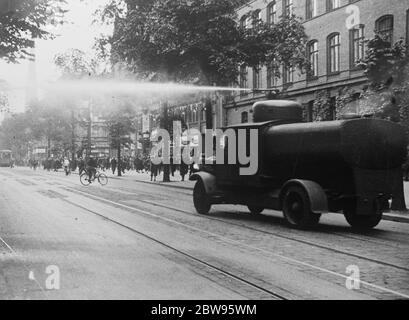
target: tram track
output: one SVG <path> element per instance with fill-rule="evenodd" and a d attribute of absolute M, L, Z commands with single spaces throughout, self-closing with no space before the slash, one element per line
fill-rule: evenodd
<path fill-rule="evenodd" d="M 337 249 L 310 241 L 299 239 L 293 237 L 282 235 L 282 234 L 264 230 L 257 228 L 217 218 L 205 215 L 202 215 L 185 210 L 175 207 L 158 203 L 151 201 L 139 199 L 136 198 L 135 201 L 156 207 L 174 211 L 187 215 L 191 216 L 193 215 L 202 219 L 220 222 L 226 225 L 229 225 L 253 231 L 283 239 L 326 250 L 335 253 L 340 254 L 373 263 L 379 264 L 387 267 L 391 267 L 396 269 L 405 271 L 409 272 L 409 267 L 406 267 L 375 259 Z M 111 191 L 118 192 L 118 191 L 111 190 Z M 94 194 L 88 193 L 92 196 Z"/>
<path fill-rule="evenodd" d="M 150 212 L 116 202 L 108 200 L 92 194 L 72 189 L 71 192 L 92 198 L 95 200 L 101 201 L 126 210 L 141 213 L 141 214 L 156 218 L 179 225 L 197 232 L 201 232 L 228 243 L 234 244 L 250 250 L 253 252 L 257 251 L 261 253 L 265 254 L 305 267 L 341 278 L 347 281 L 348 276 L 331 270 L 302 261 L 292 258 L 250 245 L 244 243 L 224 236 L 201 229 L 195 227 L 172 219 L 163 217 Z M 409 299 L 409 294 L 403 293 L 380 286 L 361 280 L 360 283 L 368 288 L 385 293 L 388 293 L 405 299 Z M 64 189 L 68 191 L 69 187 Z M 106 217 L 103 214 L 102 217 Z"/>
<path fill-rule="evenodd" d="M 226 277 L 239 282 L 253 289 L 261 292 L 268 295 L 270 299 L 272 298 L 276 300 L 289 300 L 288 298 L 281 294 L 272 291 L 244 278 L 229 271 L 227 271 L 217 266 L 178 248 L 150 235 L 120 222 L 110 218 L 100 213 L 68 200 L 64 199 L 62 200 L 69 204 L 86 211 L 103 219 L 110 222 L 115 224 L 132 232 L 146 239 L 170 250 L 182 256 L 211 270 L 221 274 Z"/>

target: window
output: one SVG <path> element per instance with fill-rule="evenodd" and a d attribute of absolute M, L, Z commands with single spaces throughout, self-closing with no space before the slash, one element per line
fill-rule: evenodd
<path fill-rule="evenodd" d="M 276 1 L 271 1 L 267 7 L 267 22 L 270 24 L 275 24 L 277 21 L 277 6 Z"/>
<path fill-rule="evenodd" d="M 240 19 L 240 26 L 241 28 L 245 28 L 246 26 L 246 22 L 247 18 L 248 17 L 244 16 Z"/>
<path fill-rule="evenodd" d="M 327 12 L 332 11 L 340 7 L 340 0 L 327 0 Z"/>
<path fill-rule="evenodd" d="M 409 45 L 409 10 L 407 10 L 406 17 L 406 43 L 408 47 Z"/>
<path fill-rule="evenodd" d="M 287 17 L 292 15 L 293 13 L 293 0 L 283 0 L 283 16 L 287 16 Z"/>
<path fill-rule="evenodd" d="M 252 24 L 253 28 L 258 26 L 257 25 L 259 24 L 260 20 L 262 20 L 261 14 L 261 10 L 257 10 L 253 12 L 252 17 Z"/>
<path fill-rule="evenodd" d="M 241 123 L 248 123 L 248 112 L 242 112 L 241 115 Z"/>
<path fill-rule="evenodd" d="M 256 89 L 261 87 L 261 71 L 259 66 L 253 68 L 253 88 Z"/>
<path fill-rule="evenodd" d="M 284 66 L 283 71 L 283 83 L 286 84 L 292 84 L 294 81 L 294 68 L 291 66 Z"/>
<path fill-rule="evenodd" d="M 240 88 L 244 88 L 244 89 L 248 87 L 248 76 L 247 67 L 245 66 L 241 66 L 240 69 L 240 77 L 239 82 Z M 241 91 L 241 95 L 245 95 L 246 93 L 246 91 Z"/>
<path fill-rule="evenodd" d="M 333 34 L 328 37 L 328 73 L 338 73 L 340 70 L 340 38 L 339 34 Z"/>
<path fill-rule="evenodd" d="M 267 67 L 267 87 L 270 88 L 274 87 L 278 84 L 276 82 L 277 76 L 274 64 L 272 63 L 271 65 Z"/>
<path fill-rule="evenodd" d="M 240 27 L 248 29 L 251 28 L 252 20 L 251 16 L 248 14 L 244 16 L 240 19 Z"/>
<path fill-rule="evenodd" d="M 310 70 L 308 76 L 309 78 L 313 78 L 318 77 L 318 60 L 319 56 L 318 45 L 318 41 L 314 40 L 308 44 L 308 46 L 307 51 L 309 59 L 310 65 Z"/>
<path fill-rule="evenodd" d="M 394 21 L 394 19 L 392 15 L 388 15 L 380 18 L 376 21 L 376 31 L 385 38 L 385 40 L 389 42 L 392 46 L 393 41 Z"/>
<path fill-rule="evenodd" d="M 365 42 L 364 27 L 363 25 L 359 25 L 359 26 L 351 30 L 350 31 L 351 42 L 350 53 L 351 56 L 350 61 L 350 65 L 351 69 L 356 67 L 358 62 L 364 58 L 365 54 Z"/>
<path fill-rule="evenodd" d="M 317 11 L 316 0 L 306 0 L 306 19 L 310 19 L 316 16 L 317 15 Z"/>
<path fill-rule="evenodd" d="M 253 20 L 251 16 L 249 15 L 247 15 L 245 22 L 245 27 L 246 29 L 250 29 L 252 26 L 252 22 Z"/>

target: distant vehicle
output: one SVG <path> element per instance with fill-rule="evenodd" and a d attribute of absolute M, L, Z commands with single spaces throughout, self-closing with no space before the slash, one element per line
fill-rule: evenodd
<path fill-rule="evenodd" d="M 12 156 L 12 151 L 8 150 L 0 150 L 0 167 L 11 167 L 13 163 Z"/>
<path fill-rule="evenodd" d="M 201 171 L 191 176 L 190 180 L 196 181 L 193 198 L 196 210 L 201 214 L 207 214 L 214 204 L 234 204 L 247 206 L 251 213 L 259 214 L 265 209 L 282 210 L 289 225 L 301 228 L 308 228 L 318 224 L 322 214 L 342 212 L 350 226 L 362 230 L 375 228 L 382 219 L 384 211 L 388 210 L 392 199 L 403 197 L 402 165 L 406 160 L 407 139 L 404 129 L 399 125 L 386 120 L 360 118 L 348 120 L 308 123 L 302 121 L 302 106 L 292 101 L 277 101 L 257 102 L 253 107 L 254 123 L 243 124 L 226 128 L 236 131 L 258 129 L 258 172 L 251 176 L 240 175 L 239 170 L 246 167 L 239 164 L 225 164 L 201 165 Z M 230 147 L 228 143 L 223 147 L 226 160 L 229 147 L 236 151 L 241 147 L 250 150 L 250 139 L 246 139 L 247 146 L 239 146 L 237 141 Z"/>

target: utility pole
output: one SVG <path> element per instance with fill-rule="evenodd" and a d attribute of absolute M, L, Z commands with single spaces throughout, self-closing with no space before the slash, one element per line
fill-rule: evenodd
<path fill-rule="evenodd" d="M 72 135 L 71 140 L 72 138 L 71 144 L 72 142 L 72 148 L 71 152 L 73 153 L 71 155 L 72 161 L 71 163 L 72 167 L 75 161 L 76 155 L 75 136 L 75 117 L 74 110 L 71 110 L 71 117 Z"/>
<path fill-rule="evenodd" d="M 168 109 L 169 111 L 168 105 L 168 101 L 165 101 L 163 105 L 163 123 L 164 129 L 170 132 L 170 127 Z M 164 171 L 163 178 L 163 182 L 170 182 L 170 165 L 168 164 L 164 164 Z M 165 146 L 163 147 L 167 147 L 169 146 Z"/>

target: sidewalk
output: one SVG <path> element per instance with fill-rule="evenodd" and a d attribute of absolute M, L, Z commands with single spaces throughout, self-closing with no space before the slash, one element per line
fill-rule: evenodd
<path fill-rule="evenodd" d="M 184 189 L 187 190 L 193 190 L 195 183 L 194 181 L 189 181 L 187 175 L 183 183 L 181 177 L 177 171 L 174 177 L 171 176 L 171 182 L 167 183 L 163 183 L 163 173 L 157 177 L 157 182 L 150 182 L 150 173 L 138 173 L 134 171 L 125 172 L 125 173 L 122 177 L 118 177 L 116 172 L 114 176 L 110 170 L 105 172 L 105 173 L 110 179 L 135 181 L 135 182 L 151 184 L 159 185 L 164 187 Z M 384 215 L 384 220 L 405 223 L 409 223 L 409 213 L 401 212 L 385 212 Z M 409 206 L 409 182 L 405 182 L 405 197 L 407 206 Z"/>
<path fill-rule="evenodd" d="M 183 182 L 179 172 L 175 172 L 174 177 L 170 176 L 171 182 L 165 183 L 163 181 L 163 173 L 157 176 L 156 182 L 151 181 L 150 173 L 138 173 L 135 171 L 125 171 L 122 177 L 117 177 L 117 172 L 113 175 L 111 170 L 104 172 L 110 179 L 135 181 L 136 182 L 152 184 L 181 189 L 193 190 L 195 182 L 193 181 L 189 181 L 189 176 L 186 174 L 185 179 Z"/>

